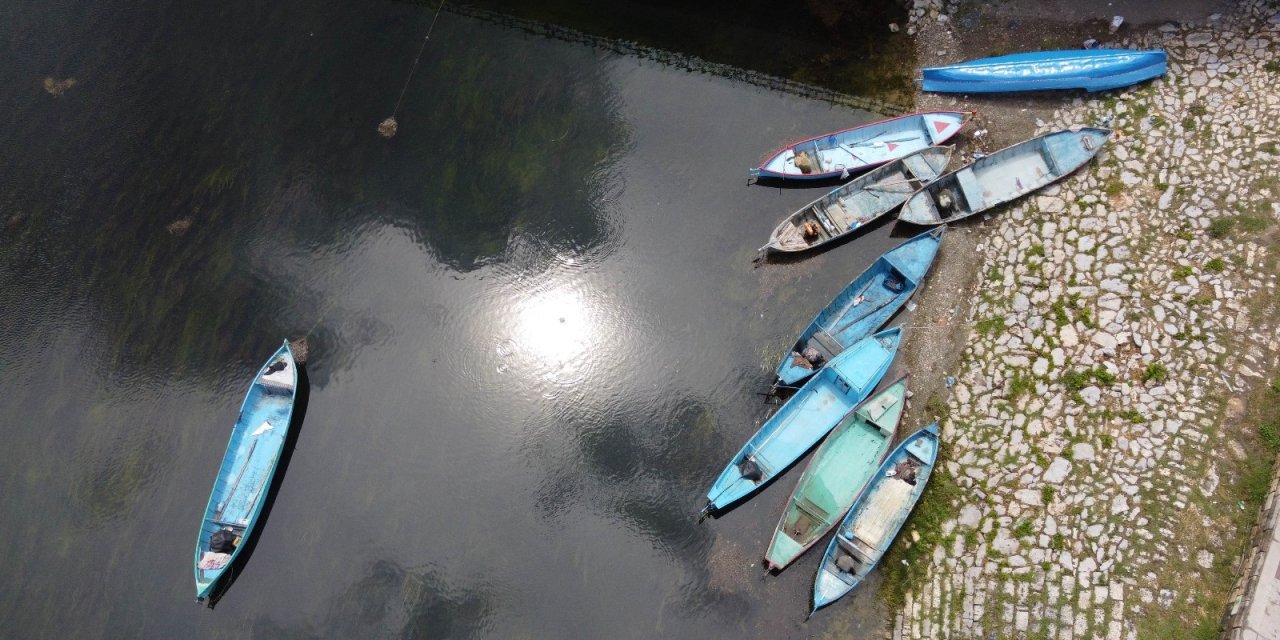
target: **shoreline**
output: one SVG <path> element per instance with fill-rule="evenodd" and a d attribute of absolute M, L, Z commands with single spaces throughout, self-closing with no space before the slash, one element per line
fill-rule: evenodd
<path fill-rule="evenodd" d="M 893 638 L 961 637 L 1154 638 L 1164 631 L 1217 629 L 1258 509 L 1250 479 L 1272 468 L 1246 415 L 1265 415 L 1277 366 L 1275 277 L 1276 221 L 1275 133 L 1252 125 L 1280 112 L 1270 64 L 1280 71 L 1280 26 L 1264 2 L 1245 3 L 1215 16 L 1218 3 L 1178 2 L 1168 8 L 1179 20 L 1124 25 L 1113 37 L 1089 10 L 1112 11 L 1108 4 L 1085 2 L 1073 28 L 1056 29 L 1052 48 L 1077 48 L 1084 35 L 1102 28 L 1101 46 L 1167 49 L 1171 68 L 1164 78 L 1112 92 L 979 97 L 919 94 L 916 109 L 974 109 L 980 113 L 957 151 L 966 157 L 1069 125 L 1109 121 L 1117 133 L 1096 160 L 1060 182 L 982 219 L 953 227 L 911 321 L 918 328 L 904 356 L 916 391 L 906 420 L 919 425 L 941 418 L 948 460 L 884 564 Z M 1008 37 L 1000 19 L 1031 21 L 1024 2 L 1007 3 L 985 13 L 971 4 L 916 0 L 910 25 L 921 67 L 992 55 Z M 956 24 L 978 24 L 958 34 Z"/>

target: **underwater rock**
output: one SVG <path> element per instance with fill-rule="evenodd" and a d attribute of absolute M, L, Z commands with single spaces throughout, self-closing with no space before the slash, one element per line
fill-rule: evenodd
<path fill-rule="evenodd" d="M 61 96 L 67 90 L 74 86 L 77 82 L 74 78 L 68 78 L 64 80 L 56 80 L 51 77 L 46 77 L 43 81 L 43 87 L 49 93 L 54 96 Z"/>
<path fill-rule="evenodd" d="M 380 123 L 377 129 L 379 134 L 386 138 L 393 137 L 397 132 L 398 128 L 398 124 L 394 117 L 389 117 Z"/>
<path fill-rule="evenodd" d="M 295 360 L 298 364 L 305 365 L 308 357 L 308 344 L 306 336 L 296 339 L 290 341 L 290 347 L 293 352 Z"/>
<path fill-rule="evenodd" d="M 165 227 L 170 234 L 177 236 L 182 236 L 189 230 L 192 224 L 192 219 L 188 217 L 184 217 L 174 221 Z"/>

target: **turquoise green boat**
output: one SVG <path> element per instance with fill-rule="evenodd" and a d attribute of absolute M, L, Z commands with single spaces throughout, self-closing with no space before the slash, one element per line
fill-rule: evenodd
<path fill-rule="evenodd" d="M 798 483 L 781 518 L 765 556 L 768 570 L 780 571 L 801 555 L 835 526 L 861 493 L 882 462 L 894 440 L 904 408 L 908 378 L 904 376 L 865 401 L 844 417 L 814 454 Z"/>

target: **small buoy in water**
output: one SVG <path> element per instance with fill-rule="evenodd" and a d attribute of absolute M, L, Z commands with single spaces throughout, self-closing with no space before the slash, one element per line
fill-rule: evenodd
<path fill-rule="evenodd" d="M 398 127 L 398 123 L 394 117 L 389 117 L 378 125 L 377 129 L 379 134 L 385 138 L 391 138 L 397 133 Z"/>

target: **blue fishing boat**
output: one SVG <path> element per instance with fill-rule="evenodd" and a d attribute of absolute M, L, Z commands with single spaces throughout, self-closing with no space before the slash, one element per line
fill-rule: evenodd
<path fill-rule="evenodd" d="M 873 391 L 892 363 L 901 339 L 901 328 L 896 327 L 882 331 L 855 344 L 835 358 L 819 374 L 814 376 L 769 418 L 730 462 L 708 492 L 708 504 L 703 510 L 704 514 L 723 509 L 750 494 L 784 471 L 835 427 L 838 422 Z"/>
<path fill-rule="evenodd" d="M 297 365 L 287 340 L 258 372 L 244 399 L 203 516 L 194 557 L 194 568 L 197 602 L 203 602 L 253 533 L 283 449 L 292 416 L 298 381 Z"/>
<path fill-rule="evenodd" d="M 871 334 L 891 318 L 914 293 L 932 265 L 943 236 L 936 229 L 910 239 L 884 254 L 840 292 L 815 318 L 800 335 L 792 350 L 782 358 L 775 370 L 781 385 L 794 385 L 813 374 L 851 345 Z"/>
<path fill-rule="evenodd" d="M 904 115 L 806 139 L 778 150 L 757 167 L 749 170 L 750 177 L 783 180 L 823 180 L 847 178 L 850 174 L 900 158 L 931 146 L 942 145 L 959 131 L 972 118 L 973 112 L 934 111 Z"/>
<path fill-rule="evenodd" d="M 843 418 L 813 454 L 784 510 L 764 557 L 768 568 L 773 571 L 780 571 L 805 552 L 824 535 L 831 530 L 848 510 L 883 461 L 893 442 L 906 404 L 907 380 L 906 375 L 870 397 Z"/>
<path fill-rule="evenodd" d="M 1044 90 L 1083 89 L 1093 92 L 1123 87 L 1164 75 L 1167 67 L 1167 56 L 1164 50 L 1141 51 L 1122 49 L 1083 49 L 1029 52 L 979 59 L 951 65 L 923 69 L 923 90 L 931 92 L 972 93 L 1010 92 Z"/>
<path fill-rule="evenodd" d="M 866 227 L 898 207 L 917 189 L 945 173 L 952 151 L 951 147 L 931 147 L 885 164 L 858 177 L 794 212 L 775 228 L 768 243 L 759 249 L 765 253 L 806 251 L 834 242 Z"/>
<path fill-rule="evenodd" d="M 938 425 L 934 423 L 909 436 L 887 457 L 837 528 L 820 565 L 815 580 L 813 595 L 813 611 L 834 602 L 860 584 L 880 560 L 896 536 L 920 497 L 935 465 L 938 452 Z"/>
<path fill-rule="evenodd" d="M 899 213 L 899 220 L 920 225 L 935 225 L 957 221 L 1017 199 L 1063 178 L 1085 164 L 1097 154 L 1111 133 L 1109 129 L 1081 127 L 1046 134 L 1011 146 L 976 160 L 972 163 L 934 180 L 909 197 Z"/>

